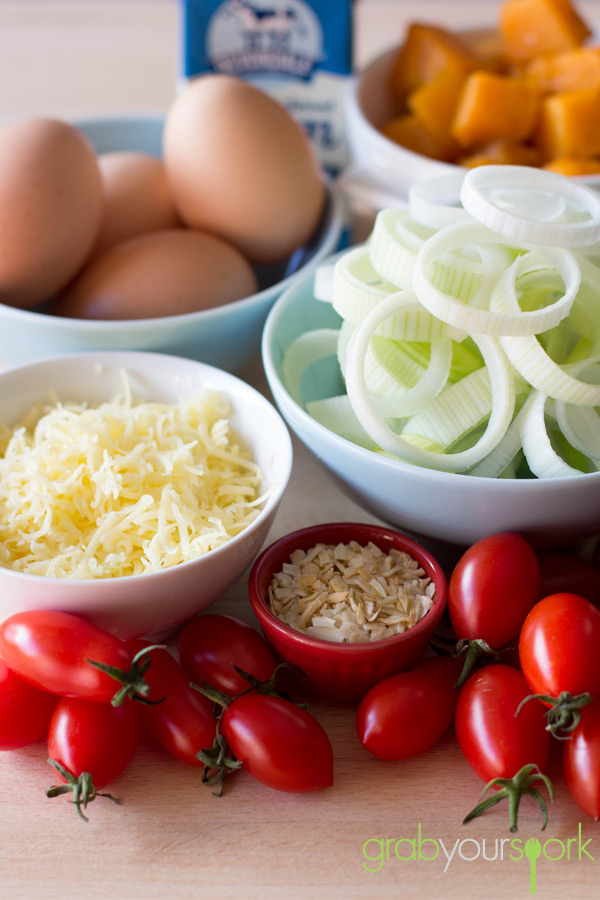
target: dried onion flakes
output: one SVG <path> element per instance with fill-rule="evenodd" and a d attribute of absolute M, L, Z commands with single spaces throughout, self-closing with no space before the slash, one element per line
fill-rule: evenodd
<path fill-rule="evenodd" d="M 316 638 L 341 643 L 358 643 L 381 640 L 404 632 L 414 626 L 433 606 L 435 585 L 412 556 L 393 547 L 386 553 L 370 541 L 365 547 L 353 541 L 347 544 L 332 545 L 320 543 L 305 551 L 299 548 L 273 577 L 268 593 L 270 606 L 276 616 L 295 630 Z"/>

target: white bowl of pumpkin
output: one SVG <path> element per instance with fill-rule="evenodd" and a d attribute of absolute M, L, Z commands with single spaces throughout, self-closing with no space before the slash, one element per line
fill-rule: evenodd
<path fill-rule="evenodd" d="M 394 47 L 373 60 L 347 88 L 346 105 L 349 140 L 353 161 L 345 176 L 347 190 L 370 197 L 377 209 L 405 196 L 410 184 L 464 168 L 490 163 L 535 166 L 593 182 L 600 176 L 600 48 L 592 34 L 592 27 L 570 2 L 558 4 L 545 0 L 505 0 L 499 8 L 497 28 L 455 32 L 441 25 L 412 22 L 400 47 Z"/>

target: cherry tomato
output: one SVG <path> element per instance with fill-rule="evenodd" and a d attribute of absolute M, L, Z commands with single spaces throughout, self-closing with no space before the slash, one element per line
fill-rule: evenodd
<path fill-rule="evenodd" d="M 7 666 L 4 660 L 0 659 L 0 750 L 14 750 L 27 746 L 45 736 L 52 713 L 58 701 L 57 696 L 42 691 L 29 684 Z"/>
<path fill-rule="evenodd" d="M 448 608 L 453 629 L 458 638 L 471 640 L 482 639 L 495 649 L 502 647 L 518 634 L 526 615 L 539 598 L 540 568 L 535 551 L 522 535 L 512 532 L 503 532 L 486 537 L 472 545 L 459 560 L 451 575 L 448 590 Z"/>
<path fill-rule="evenodd" d="M 526 764 L 536 764 L 542 772 L 546 765 L 549 752 L 550 736 L 545 727 L 544 708 L 540 702 L 534 699 L 525 704 L 515 716 L 519 704 L 531 693 L 529 687 L 521 672 L 510 666 L 493 664 L 473 674 L 460 691 L 455 718 L 456 735 L 461 749 L 470 766 L 483 781 L 487 782 L 497 777 L 511 778 Z"/>
<path fill-rule="evenodd" d="M 409 670 L 386 679 L 373 687 L 363 698 L 358 708 L 356 718 L 356 728 L 359 739 L 365 748 L 380 759 L 399 760 L 414 756 L 432 747 L 453 722 L 459 692 L 454 686 L 460 674 L 462 666 L 458 661 L 450 657 L 438 657 L 425 660 Z"/>
<path fill-rule="evenodd" d="M 563 765 L 565 778 L 568 790 L 575 803 L 587 814 L 595 819 L 600 819 L 600 700 L 581 710 L 581 720 L 571 737 L 564 745 Z"/>
<path fill-rule="evenodd" d="M 541 573 L 540 599 L 555 593 L 570 592 L 584 597 L 596 606 L 600 605 L 600 573 L 592 563 L 574 553 L 559 551 L 546 551 L 538 553 Z"/>
<path fill-rule="evenodd" d="M 129 669 L 133 655 L 121 640 L 86 621 L 68 613 L 42 610 L 17 612 L 0 623 L 0 654 L 10 668 L 31 684 L 43 690 L 64 696 L 78 697 L 96 702 L 109 702 L 119 689 L 119 684 L 114 678 L 90 664 L 89 659 L 125 670 Z"/>
<path fill-rule="evenodd" d="M 234 670 L 235 665 L 262 681 L 270 679 L 276 667 L 277 663 L 273 653 L 260 634 L 241 620 L 226 615 L 208 614 L 192 620 L 183 627 L 178 639 L 178 654 L 181 665 L 189 677 L 199 684 L 203 681 L 230 696 L 234 696 L 248 688 L 249 683 Z"/>
<path fill-rule="evenodd" d="M 139 704 L 139 714 L 142 723 L 158 743 L 174 756 L 189 764 L 199 766 L 204 765 L 195 755 L 201 750 L 211 746 L 215 738 L 216 724 L 212 702 L 189 685 L 190 680 L 176 660 L 167 650 L 155 649 L 148 653 L 151 663 L 144 676 L 151 689 L 148 699 L 152 701 L 162 700 L 154 705 Z M 150 645 L 144 641 L 129 641 L 128 645 L 134 653 Z"/>
<path fill-rule="evenodd" d="M 333 785 L 333 752 L 328 736 L 316 719 L 305 710 L 282 698 L 253 692 L 234 699 L 224 710 L 221 720 L 221 731 L 231 751 L 249 774 L 262 783 L 278 790 L 290 792 L 307 792 L 325 788 Z"/>
<path fill-rule="evenodd" d="M 519 639 L 519 653 L 522 671 L 533 693 L 556 697 L 564 691 L 574 696 L 589 692 L 593 699 L 600 695 L 600 611 L 582 596 L 569 593 L 557 593 L 544 598 L 535 605 L 524 622 Z"/>
<path fill-rule="evenodd" d="M 131 760 L 137 744 L 139 728 L 137 704 L 127 703 L 119 707 L 70 697 L 59 700 L 50 722 L 48 733 L 48 752 L 50 759 L 55 760 L 76 778 L 86 771 L 92 775 L 95 788 L 99 788 L 113 781 L 125 768 Z"/>

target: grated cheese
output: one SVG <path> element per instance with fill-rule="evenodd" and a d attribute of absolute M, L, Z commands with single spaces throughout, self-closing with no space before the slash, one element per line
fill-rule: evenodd
<path fill-rule="evenodd" d="M 133 399 L 125 376 L 123 388 L 113 400 L 92 408 L 86 404 L 54 402 L 33 408 L 17 428 L 0 427 L 0 566 L 31 574 L 59 578 L 94 579 L 157 572 L 215 549 L 239 533 L 258 516 L 265 497 L 260 496 L 261 472 L 229 430 L 230 401 L 213 391 L 203 391 L 172 405 Z"/>

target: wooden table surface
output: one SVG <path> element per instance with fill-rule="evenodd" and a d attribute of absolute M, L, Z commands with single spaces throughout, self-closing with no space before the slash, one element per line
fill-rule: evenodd
<path fill-rule="evenodd" d="M 221 800 L 200 783 L 199 773 L 146 742 L 141 745 L 129 769 L 111 787 L 121 804 L 98 800 L 89 808 L 90 823 L 81 822 L 65 798 L 46 799 L 43 788 L 54 781 L 43 743 L 18 752 L 0 754 L 0 900 L 23 898 L 255 898 L 412 898 L 516 898 L 529 896 L 529 862 L 510 846 L 510 837 L 550 840 L 537 867 L 537 893 L 540 898 L 600 898 L 600 827 L 579 811 L 569 799 L 560 777 L 559 747 L 556 743 L 550 774 L 556 776 L 556 794 L 547 831 L 541 834 L 539 812 L 531 800 L 524 800 L 518 836 L 508 834 L 506 810 L 500 807 L 464 827 L 461 818 L 475 803 L 482 786 L 463 759 L 451 733 L 426 755 L 404 763 L 384 763 L 368 756 L 355 737 L 353 706 L 312 701 L 311 709 L 330 734 L 335 754 L 335 786 L 315 795 L 288 795 L 265 788 L 242 773 Z M 176 0 L 0 0 L 0 124 L 29 115 L 82 116 L 109 112 L 164 112 L 173 95 L 178 53 L 178 21 Z M 456 27 L 494 23 L 497 0 L 360 0 L 356 6 L 356 63 L 360 67 L 372 54 L 393 44 L 411 19 L 441 21 Z M 328 520 L 376 521 L 346 498 L 296 441 L 294 474 L 270 537 L 275 538 L 298 527 Z M 213 608 L 251 621 L 244 576 Z M 266 391 L 259 359 L 240 374 Z M 580 4 L 589 16 L 600 12 L 598 0 Z M 569 858 L 555 859 L 571 840 Z"/>

